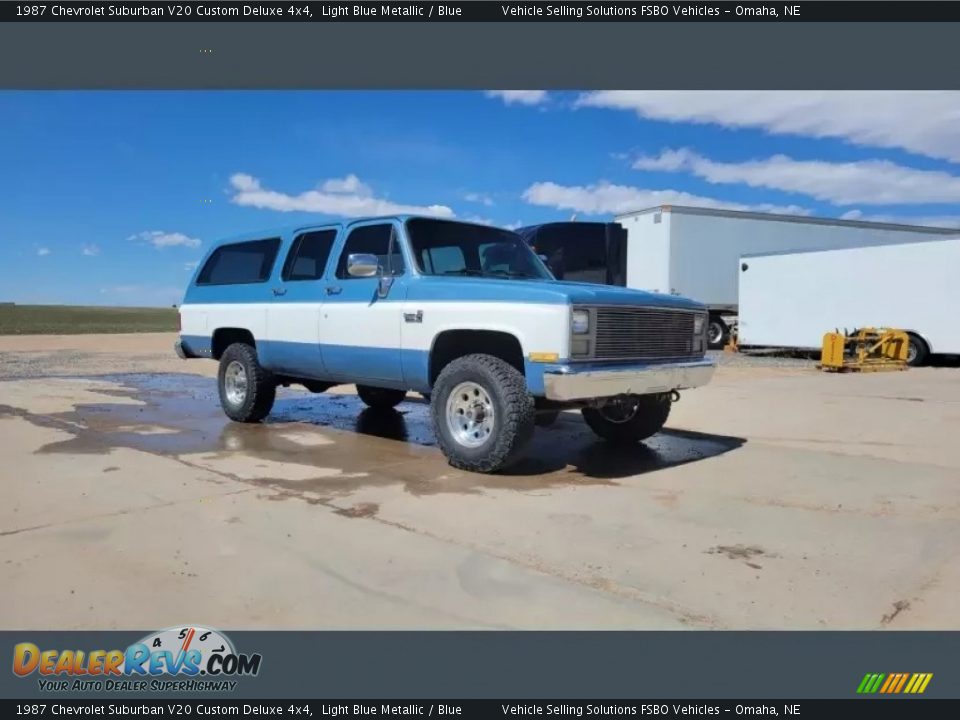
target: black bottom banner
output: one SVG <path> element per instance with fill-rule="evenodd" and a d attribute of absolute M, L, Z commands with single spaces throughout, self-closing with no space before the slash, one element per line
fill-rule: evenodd
<path fill-rule="evenodd" d="M 771 716 L 777 717 L 830 718 L 868 717 L 872 719 L 895 718 L 935 718 L 960 716 L 960 700 L 918 698 L 860 698 L 845 700 L 616 700 L 556 700 L 384 700 L 380 701 L 322 700 L 273 700 L 257 701 L 213 700 L 193 701 L 52 699 L 48 702 L 6 700 L 0 701 L 0 710 L 5 717 L 100 716 L 126 717 L 143 716 L 190 717 L 223 716 L 259 716 L 315 718 L 402 717 L 446 718 L 601 717 L 605 718 L 641 716 L 663 718 Z"/>

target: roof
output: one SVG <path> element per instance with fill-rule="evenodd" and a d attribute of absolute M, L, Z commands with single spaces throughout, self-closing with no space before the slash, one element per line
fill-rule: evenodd
<path fill-rule="evenodd" d="M 410 220 L 423 219 L 445 221 L 489 227 L 497 227 L 455 218 L 450 218 L 426 215 L 404 214 L 396 214 L 353 218 L 349 220 L 336 220 L 308 222 L 269 228 L 263 228 L 218 238 L 213 242 L 213 246 L 256 240 L 289 236 L 299 231 L 310 228 L 344 228 L 359 223 L 382 221 L 394 221 L 405 222 Z"/>
<path fill-rule="evenodd" d="M 936 235 L 956 235 L 958 228 L 945 228 L 928 226 L 877 222 L 808 216 L 753 212 L 677 205 L 662 205 L 617 215 L 614 220 L 657 212 L 668 212 L 682 214 L 733 218 L 748 220 L 757 220 L 851 227 L 880 230 L 905 231 L 925 233 Z"/>

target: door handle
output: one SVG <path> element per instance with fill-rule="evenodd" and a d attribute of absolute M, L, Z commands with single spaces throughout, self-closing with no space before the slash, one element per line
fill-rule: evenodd
<path fill-rule="evenodd" d="M 274 296 L 281 296 L 285 295 L 287 291 L 286 288 L 273 288 L 272 292 Z"/>
<path fill-rule="evenodd" d="M 342 293 L 342 287 L 338 286 L 326 286 L 326 295 L 336 295 Z"/>

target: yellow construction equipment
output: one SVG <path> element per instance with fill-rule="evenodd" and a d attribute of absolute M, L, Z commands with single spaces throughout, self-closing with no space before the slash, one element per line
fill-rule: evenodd
<path fill-rule="evenodd" d="M 909 338 L 906 332 L 897 329 L 883 328 L 863 328 L 850 333 L 832 332 L 824 334 L 820 365 L 820 369 L 833 372 L 906 370 Z"/>

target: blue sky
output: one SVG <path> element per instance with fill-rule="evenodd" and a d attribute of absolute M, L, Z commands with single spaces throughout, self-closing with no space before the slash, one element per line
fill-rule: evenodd
<path fill-rule="evenodd" d="M 167 305 L 179 301 L 193 265 L 215 238 L 262 228 L 407 210 L 486 221 L 511 226 L 572 217 L 591 219 L 662 203 L 686 204 L 960 227 L 960 93 L 676 92 L 238 92 L 0 92 L 0 299 L 28 303 Z"/>

